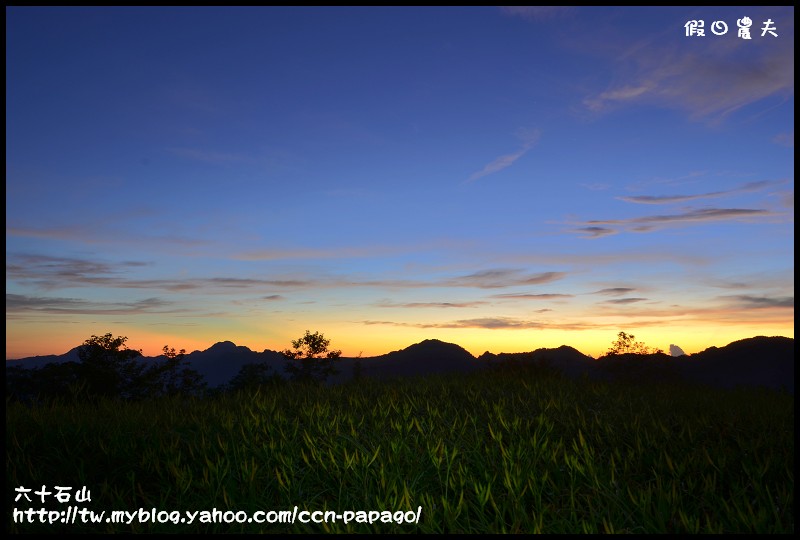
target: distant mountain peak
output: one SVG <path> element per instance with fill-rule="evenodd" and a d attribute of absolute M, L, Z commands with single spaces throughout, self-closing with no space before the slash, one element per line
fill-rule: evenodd
<path fill-rule="evenodd" d="M 238 346 L 234 343 L 230 341 L 223 341 L 213 344 L 208 350 L 222 351 L 223 350 L 235 350 Z"/>
<path fill-rule="evenodd" d="M 562 345 L 555 348 L 541 348 L 536 351 L 556 351 L 564 353 L 577 353 L 586 356 L 575 348 L 571 346 L 566 345 Z"/>
<path fill-rule="evenodd" d="M 457 348 L 462 349 L 462 347 L 456 344 L 443 341 L 436 339 L 426 339 L 407 348 L 415 347 L 419 347 L 420 348 L 424 347 L 451 348 Z"/>
<path fill-rule="evenodd" d="M 407 355 L 415 355 L 438 356 L 443 355 L 452 357 L 457 356 L 474 359 L 474 356 L 465 349 L 459 345 L 442 341 L 437 339 L 426 339 L 421 342 L 411 345 L 401 350 L 390 353 L 386 356 Z"/>

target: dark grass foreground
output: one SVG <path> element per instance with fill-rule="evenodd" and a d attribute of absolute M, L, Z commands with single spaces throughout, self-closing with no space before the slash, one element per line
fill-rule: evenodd
<path fill-rule="evenodd" d="M 6 403 L 7 532 L 395 532 L 450 533 L 531 532 L 554 533 L 615 532 L 793 533 L 794 401 L 789 394 L 755 389 L 720 390 L 676 384 L 628 384 L 569 380 L 534 369 L 516 367 L 485 373 L 376 383 L 367 381 L 332 387 L 286 385 L 196 401 L 166 398 L 144 403 L 55 404 L 31 407 Z M 330 510 L 422 511 L 419 524 L 185 524 L 164 523 L 31 525 L 13 522 L 12 509 L 67 510 L 50 495 L 44 506 L 37 496 L 14 502 L 17 486 L 40 490 L 42 486 L 88 487 L 92 502 L 72 503 L 91 510 L 226 511 Z"/>

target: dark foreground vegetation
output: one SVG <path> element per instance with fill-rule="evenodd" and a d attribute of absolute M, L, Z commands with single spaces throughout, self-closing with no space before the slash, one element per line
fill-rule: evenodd
<path fill-rule="evenodd" d="M 117 399 L 96 395 L 85 401 L 78 386 L 54 399 L 25 402 L 7 400 L 6 421 L 7 532 L 99 533 L 104 532 L 275 532 L 572 533 L 595 532 L 652 533 L 693 532 L 720 533 L 793 533 L 794 401 L 789 393 L 759 389 L 718 389 L 678 382 L 641 385 L 625 382 L 567 378 L 540 366 L 507 364 L 476 373 L 380 381 L 363 378 L 347 384 L 327 386 L 310 381 L 260 384 L 201 398 L 163 383 L 160 395 L 146 399 Z M 71 504 L 92 510 L 225 511 L 333 510 L 415 511 L 422 506 L 420 524 L 256 524 L 216 523 L 46 524 L 14 523 L 12 509 L 66 510 Z M 16 487 L 39 490 L 55 491 L 54 486 L 87 487 L 92 501 L 60 505 L 51 494 L 43 504 L 33 492 L 17 501 Z"/>

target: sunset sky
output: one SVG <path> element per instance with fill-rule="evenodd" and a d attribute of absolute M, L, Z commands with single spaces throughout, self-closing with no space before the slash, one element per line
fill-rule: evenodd
<path fill-rule="evenodd" d="M 605 352 L 621 330 L 665 351 L 674 343 L 688 353 L 758 335 L 794 337 L 794 9 L 790 7 L 684 7 L 645 8 L 428 8 L 211 8 L 6 8 L 6 359 L 67 352 L 94 334 L 127 335 L 129 346 L 155 356 L 165 345 L 193 352 L 225 339 L 258 351 L 285 349 L 307 329 L 321 332 L 346 356 L 376 356 L 432 337 L 461 345 L 473 354 L 528 351 L 567 344 L 595 357 Z M 686 22 L 703 19 L 705 36 L 686 36 Z M 738 37 L 737 19 L 751 18 L 750 41 Z M 728 33 L 716 36 L 713 20 L 727 23 Z"/>

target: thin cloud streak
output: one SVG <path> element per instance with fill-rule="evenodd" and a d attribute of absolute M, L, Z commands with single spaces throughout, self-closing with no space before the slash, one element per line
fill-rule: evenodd
<path fill-rule="evenodd" d="M 618 231 L 607 227 L 591 226 L 575 228 L 574 232 L 582 234 L 586 237 L 591 238 L 598 238 L 611 235 L 617 234 Z"/>
<path fill-rule="evenodd" d="M 606 288 L 596 291 L 590 294 L 595 294 L 617 296 L 635 291 L 638 289 L 627 287 L 613 287 L 611 288 Z"/>
<path fill-rule="evenodd" d="M 518 294 L 510 293 L 508 294 L 500 294 L 492 295 L 491 298 L 508 299 L 542 300 L 549 300 L 571 298 L 575 295 L 567 294 L 550 294 L 546 293 L 540 294 L 524 294 L 522 293 Z"/>
<path fill-rule="evenodd" d="M 618 232 L 616 230 L 605 225 L 614 225 L 635 232 L 651 232 L 670 225 L 685 223 L 696 223 L 722 221 L 740 221 L 751 222 L 766 218 L 778 217 L 782 214 L 762 209 L 714 208 L 706 208 L 704 209 L 691 209 L 679 214 L 664 214 L 625 219 L 591 220 L 585 222 L 586 226 L 572 229 L 573 232 L 592 238 L 597 238 Z"/>
<path fill-rule="evenodd" d="M 730 296 L 723 296 L 719 298 L 734 300 L 741 307 L 750 309 L 769 308 L 794 308 L 794 297 L 773 297 L 742 295 L 732 295 Z"/>
<path fill-rule="evenodd" d="M 494 269 L 479 272 L 452 279 L 440 281 L 441 285 L 455 287 L 473 287 L 486 289 L 495 288 L 502 288 L 514 286 L 544 284 L 562 279 L 567 275 L 566 272 L 546 272 L 535 274 L 523 274 L 521 270 L 513 269 Z"/>
<path fill-rule="evenodd" d="M 606 107 L 608 102 L 613 102 L 630 100 L 638 97 L 646 93 L 653 88 L 649 85 L 642 85 L 638 86 L 629 86 L 620 88 L 613 90 L 606 91 L 593 98 L 588 98 L 584 101 L 584 105 L 589 109 L 593 111 L 601 111 Z"/>
<path fill-rule="evenodd" d="M 161 314 L 174 314 L 188 311 L 184 309 L 163 309 L 174 304 L 158 298 L 149 298 L 134 302 L 100 302 L 71 298 L 47 297 L 34 297 L 23 295 L 6 293 L 6 305 L 7 313 L 15 313 L 34 312 L 56 314 L 108 315 Z"/>
<path fill-rule="evenodd" d="M 487 304 L 483 301 L 465 302 L 420 302 L 398 303 L 385 301 L 373 304 L 374 306 L 382 308 L 410 308 L 414 309 L 423 308 L 471 308 Z"/>
<path fill-rule="evenodd" d="M 311 259 L 363 258 L 400 254 L 415 251 L 411 248 L 405 249 L 382 246 L 373 246 L 371 247 L 347 247 L 324 249 L 296 249 L 292 250 L 270 249 L 249 251 L 232 256 L 234 260 L 252 261 L 265 261 Z"/>
<path fill-rule="evenodd" d="M 619 72 L 615 77 L 619 82 L 616 86 L 585 98 L 583 102 L 586 109 L 595 112 L 602 112 L 613 106 L 647 102 L 687 111 L 692 119 L 719 122 L 733 112 L 772 96 L 782 96 L 789 100 L 793 93 L 794 83 L 793 69 L 786 69 L 794 65 L 793 39 L 789 36 L 770 40 L 770 47 L 756 48 L 739 40 L 705 41 L 709 46 L 703 48 L 703 54 L 698 54 L 694 48 L 679 50 L 660 45 L 653 37 L 645 45 L 638 43 L 630 48 L 626 54 L 618 55 Z M 742 47 L 751 47 L 745 55 Z"/>
<path fill-rule="evenodd" d="M 443 323 L 410 323 L 386 321 L 360 321 L 366 325 L 387 325 L 430 329 L 428 328 L 458 329 L 471 328 L 494 329 L 541 329 L 547 325 L 539 322 L 503 317 L 466 319 Z"/>
<path fill-rule="evenodd" d="M 599 265 L 628 265 L 640 263 L 668 262 L 672 263 L 677 261 L 684 265 L 704 267 L 713 262 L 710 257 L 680 252 L 667 252 L 660 250 L 641 248 L 634 251 L 630 250 L 626 251 L 618 250 L 584 254 L 574 253 L 530 254 L 506 253 L 499 255 L 504 263 L 508 264 L 546 266 L 584 266 L 595 268 Z"/>
<path fill-rule="evenodd" d="M 322 259 L 371 258 L 402 255 L 417 254 L 427 251 L 440 251 L 444 249 L 453 249 L 464 245 L 462 241 L 450 238 L 446 240 L 428 241 L 405 245 L 401 244 L 394 244 L 390 245 L 380 244 L 361 246 L 340 246 L 324 248 L 298 248 L 294 249 L 270 248 L 241 251 L 229 257 L 234 260 L 253 261 L 271 261 L 313 259 Z"/>
<path fill-rule="evenodd" d="M 730 190 L 691 195 L 657 196 L 629 196 L 617 197 L 617 199 L 632 203 L 645 204 L 667 204 L 685 202 L 700 199 L 715 198 L 742 193 L 752 192 L 761 190 L 765 188 L 786 183 L 785 181 L 759 181 L 745 184 L 738 188 Z"/>
<path fill-rule="evenodd" d="M 427 329 L 473 329 L 496 330 L 575 330 L 573 331 L 612 328 L 619 328 L 618 322 L 607 323 L 535 321 L 510 317 L 488 317 L 484 318 L 465 319 L 441 323 L 413 323 L 390 321 L 366 320 L 357 322 L 364 325 L 381 325 Z M 659 325 L 659 321 L 636 321 L 630 326 L 642 327 Z"/>
<path fill-rule="evenodd" d="M 114 264 L 78 259 L 23 254 L 11 256 L 12 262 L 7 264 L 7 279 L 49 290 L 75 286 L 141 289 L 159 289 L 173 292 L 199 290 L 209 293 L 234 289 L 268 288 L 295 289 L 365 287 L 410 289 L 444 287 L 490 289 L 549 283 L 566 277 L 566 272 L 546 272 L 530 274 L 518 269 L 505 268 L 485 270 L 451 278 L 433 279 L 427 281 L 399 280 L 354 280 L 326 277 L 285 279 L 281 277 L 267 278 L 213 277 L 176 279 L 133 279 L 116 276 L 124 273 L 131 266 L 141 266 L 142 262 L 134 262 Z"/>
<path fill-rule="evenodd" d="M 712 321 L 716 324 L 745 324 L 749 321 L 754 322 L 765 320 L 783 323 L 793 320 L 791 309 L 793 305 L 793 297 L 782 297 L 763 299 L 743 295 L 745 299 L 734 296 L 722 296 L 711 300 L 703 307 L 684 305 L 661 306 L 649 308 L 641 306 L 617 306 L 601 303 L 596 304 L 593 316 L 611 318 L 624 317 L 628 318 L 653 319 L 654 323 L 660 321 L 664 323 L 671 322 L 691 322 L 695 321 L 706 324 Z"/>
<path fill-rule="evenodd" d="M 521 157 L 527 153 L 538 141 L 540 137 L 540 130 L 534 130 L 523 135 L 524 142 L 520 150 L 514 153 L 501 156 L 497 158 L 488 164 L 481 170 L 472 174 L 466 182 L 472 182 L 483 177 L 500 171 L 510 166 Z"/>
<path fill-rule="evenodd" d="M 612 299 L 603 301 L 602 303 L 606 303 L 617 304 L 621 305 L 635 303 L 648 300 L 647 298 L 633 297 L 635 298 L 630 298 Z"/>
<path fill-rule="evenodd" d="M 660 224 L 678 222 L 697 222 L 710 221 L 733 220 L 744 218 L 748 218 L 775 215 L 771 211 L 760 209 L 739 209 L 717 208 L 708 208 L 706 209 L 688 210 L 682 214 L 660 215 L 649 216 L 619 220 L 591 220 L 586 223 L 593 224 L 621 225 L 632 224 Z"/>

